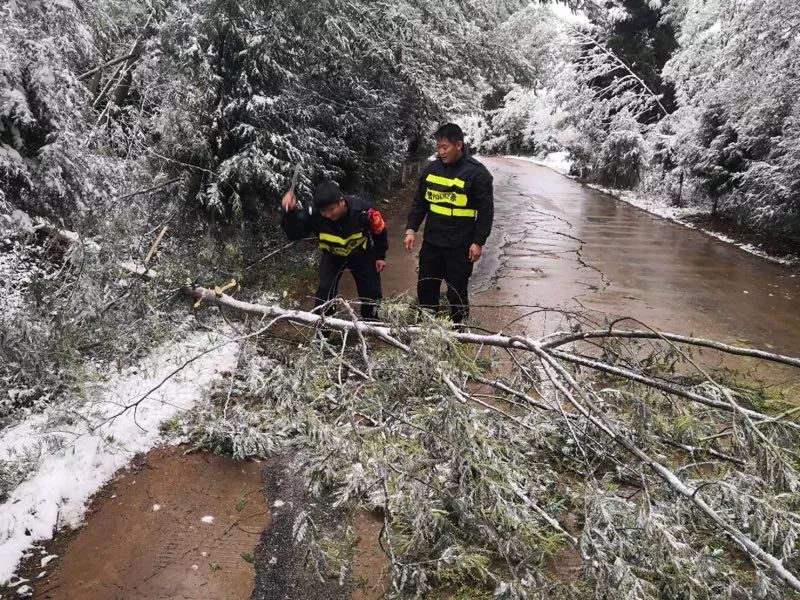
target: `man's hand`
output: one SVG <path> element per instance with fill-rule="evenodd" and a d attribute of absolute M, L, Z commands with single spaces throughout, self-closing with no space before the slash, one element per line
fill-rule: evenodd
<path fill-rule="evenodd" d="M 386 265 L 386 261 L 379 259 L 375 261 L 375 267 L 377 272 L 380 273 L 384 270 Z"/>
<path fill-rule="evenodd" d="M 415 236 L 413 233 L 406 233 L 403 244 L 407 252 L 411 252 L 414 246 Z"/>
<path fill-rule="evenodd" d="M 297 200 L 293 191 L 288 191 L 283 197 L 281 201 L 281 206 L 284 212 L 290 212 L 294 210 L 297 204 Z"/>
<path fill-rule="evenodd" d="M 469 247 L 469 260 L 474 263 L 478 261 L 482 254 L 482 246 L 474 243 Z"/>

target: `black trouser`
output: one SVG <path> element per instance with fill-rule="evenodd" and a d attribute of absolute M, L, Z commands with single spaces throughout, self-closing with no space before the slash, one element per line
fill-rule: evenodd
<path fill-rule="evenodd" d="M 450 306 L 452 321 L 458 323 L 463 322 L 469 316 L 468 295 L 468 284 L 473 268 L 473 263 L 469 261 L 469 245 L 453 248 L 445 248 L 423 241 L 420 253 L 418 282 L 417 291 L 419 303 L 422 307 L 436 310 L 439 305 L 439 300 L 441 281 L 445 281 L 447 285 L 447 296 Z"/>
<path fill-rule="evenodd" d="M 368 250 L 354 253 L 347 257 L 336 256 L 328 252 L 322 252 L 319 267 L 319 286 L 314 296 L 314 305 L 317 307 L 337 296 L 340 279 L 345 270 L 350 270 L 354 278 L 359 296 L 362 300 L 361 313 L 363 318 L 369 320 L 377 320 L 377 301 L 382 298 L 380 274 L 376 271 L 374 252 Z"/>

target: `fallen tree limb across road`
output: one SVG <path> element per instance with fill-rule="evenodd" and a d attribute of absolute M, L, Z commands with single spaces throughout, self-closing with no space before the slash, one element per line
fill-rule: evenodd
<path fill-rule="evenodd" d="M 575 587 L 547 570 L 555 555 L 571 554 L 580 566 L 581 585 L 601 591 L 601 598 L 715 597 L 732 592 L 775 599 L 799 591 L 800 481 L 798 477 L 800 429 L 791 410 L 775 416 L 758 408 L 751 397 L 709 376 L 690 355 L 693 346 L 798 367 L 800 359 L 669 333 L 612 329 L 556 333 L 539 339 L 501 334 L 459 331 L 402 303 L 385 303 L 386 323 L 356 321 L 352 308 L 340 301 L 340 317 L 245 302 L 206 288 L 188 286 L 183 291 L 194 299 L 271 321 L 339 332 L 339 341 L 284 341 L 265 330 L 240 381 L 234 382 L 222 413 L 212 407 L 190 419 L 195 440 L 202 445 L 227 447 L 240 456 L 264 455 L 288 445 L 303 454 L 311 492 L 332 494 L 336 503 L 380 509 L 386 517 L 383 535 L 395 593 L 423 593 L 456 583 L 510 597 L 574 597 Z"/>

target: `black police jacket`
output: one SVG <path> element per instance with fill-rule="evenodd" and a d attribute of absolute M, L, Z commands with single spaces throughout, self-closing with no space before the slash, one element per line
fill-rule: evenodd
<path fill-rule="evenodd" d="M 445 164 L 438 158 L 428 165 L 421 175 L 418 189 L 408 216 L 407 229 L 417 231 L 425 219 L 424 237 L 426 242 L 442 247 L 452 248 L 469 245 L 473 243 L 483 246 L 490 234 L 494 216 L 493 189 L 493 178 L 485 166 L 470 156 L 464 155 L 454 164 Z"/>
<path fill-rule="evenodd" d="M 344 258 L 360 252 L 373 251 L 377 260 L 384 260 L 388 247 L 388 238 L 385 225 L 380 232 L 376 232 L 370 221 L 370 211 L 378 211 L 371 202 L 355 196 L 344 196 L 348 209 L 346 214 L 336 221 L 323 217 L 310 202 L 308 208 L 301 210 L 297 209 L 283 215 L 281 225 L 290 240 L 298 240 L 313 234 L 317 235 L 320 247 L 323 251 Z"/>

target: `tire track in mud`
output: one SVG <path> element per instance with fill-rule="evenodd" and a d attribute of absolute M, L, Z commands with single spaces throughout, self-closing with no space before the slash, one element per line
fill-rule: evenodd
<path fill-rule="evenodd" d="M 308 538 L 299 535 L 303 517 L 311 506 L 307 482 L 297 473 L 299 469 L 296 463 L 288 457 L 277 457 L 266 462 L 264 473 L 265 493 L 274 506 L 270 526 L 263 533 L 256 551 L 256 577 L 251 600 L 347 600 L 346 589 L 338 585 L 338 581 L 327 580 L 316 573 L 314 568 L 308 566 Z M 307 536 L 313 535 L 313 531 L 307 531 Z"/>
<path fill-rule="evenodd" d="M 152 600 L 156 599 L 191 600 L 209 599 L 240 600 L 250 597 L 254 576 L 253 567 L 243 556 L 252 555 L 262 530 L 270 520 L 261 485 L 261 464 L 198 453 L 184 456 L 182 447 L 154 450 L 144 457 L 132 471 L 121 472 L 93 503 L 85 525 L 65 543 L 51 573 L 36 585 L 34 598 L 63 600 Z M 202 522 L 205 516 L 214 516 L 213 523 Z"/>

